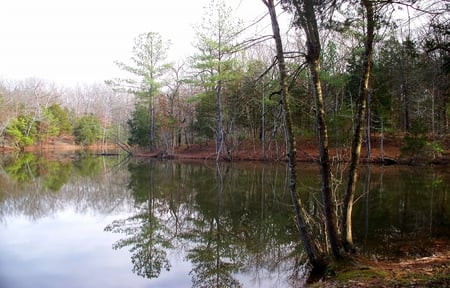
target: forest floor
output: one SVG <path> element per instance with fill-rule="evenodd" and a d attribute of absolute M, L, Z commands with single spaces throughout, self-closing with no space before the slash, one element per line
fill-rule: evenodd
<path fill-rule="evenodd" d="M 376 136 L 372 136 L 370 146 L 370 161 L 368 155 L 368 146 L 364 142 L 361 152 L 361 163 L 368 162 L 382 164 L 391 164 L 418 165 L 430 164 L 439 165 L 450 165 L 450 138 L 442 141 L 443 149 L 442 153 L 430 153 L 433 151 L 423 151 L 421 154 L 416 151 L 409 151 L 413 153 L 402 153 L 402 147 L 404 146 L 403 137 L 395 136 L 381 138 Z M 286 157 L 283 143 L 271 143 L 265 147 L 265 153 L 262 149 L 261 144 L 248 142 L 239 144 L 221 157 L 221 160 L 238 161 L 285 161 Z M 216 160 L 216 147 L 214 142 L 200 144 L 190 145 L 185 145 L 177 148 L 171 153 L 164 151 L 149 152 L 143 151 L 137 151 L 133 156 L 142 157 L 167 158 L 184 160 L 188 159 L 207 160 Z M 317 162 L 319 158 L 318 142 L 314 139 L 308 138 L 303 139 L 298 139 L 296 143 L 296 157 L 298 162 Z M 332 162 L 349 162 L 351 142 L 344 147 L 333 147 L 329 148 L 330 157 Z"/>
<path fill-rule="evenodd" d="M 338 288 L 345 287 L 450 287 L 450 241 L 446 239 L 434 241 L 433 245 L 427 249 L 428 256 L 413 256 L 396 259 L 379 259 L 360 256 L 355 256 L 350 263 L 337 266 L 329 275 L 310 285 L 310 287 Z"/>

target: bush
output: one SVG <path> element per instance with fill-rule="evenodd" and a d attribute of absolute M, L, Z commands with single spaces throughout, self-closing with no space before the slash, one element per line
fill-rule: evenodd
<path fill-rule="evenodd" d="M 48 129 L 47 134 L 50 136 L 60 136 L 66 133 L 70 133 L 72 129 L 69 119 L 69 113 L 67 109 L 62 107 L 58 104 L 53 104 L 44 110 L 45 121 L 47 124 Z"/>
<path fill-rule="evenodd" d="M 78 119 L 75 124 L 73 130 L 73 134 L 75 138 L 75 143 L 82 145 L 90 145 L 94 143 L 102 138 L 102 128 L 99 119 L 92 115 L 87 115 Z"/>
<path fill-rule="evenodd" d="M 34 144 L 36 140 L 37 136 L 37 122 L 33 120 L 32 116 L 21 115 L 16 118 L 11 120 L 9 124 L 5 130 L 5 134 L 11 138 L 20 149 L 26 146 Z"/>
<path fill-rule="evenodd" d="M 138 105 L 134 111 L 132 119 L 129 119 L 127 123 L 130 129 L 130 136 L 128 140 L 130 144 L 136 144 L 142 147 L 145 147 L 150 145 L 149 129 L 150 125 L 150 120 L 148 111 L 146 107 L 142 105 Z"/>
<path fill-rule="evenodd" d="M 401 149 L 402 154 L 407 156 L 433 158 L 438 157 L 442 154 L 444 150 L 442 146 L 439 142 L 433 141 L 432 142 L 428 141 L 425 129 L 424 129 L 421 120 L 417 120 L 412 123 L 411 133 L 404 136 L 404 140 L 405 144 Z"/>

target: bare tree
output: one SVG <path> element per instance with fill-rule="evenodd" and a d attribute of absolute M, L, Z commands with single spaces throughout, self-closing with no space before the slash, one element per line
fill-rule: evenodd
<path fill-rule="evenodd" d="M 326 114 L 324 106 L 324 100 L 320 75 L 320 62 L 321 46 L 318 25 L 316 17 L 315 5 L 315 1 L 311 0 L 294 0 L 285 2 L 288 6 L 293 7 L 297 17 L 295 25 L 303 29 L 306 36 L 306 60 L 308 64 L 313 84 L 313 89 L 316 112 L 316 122 L 318 133 L 321 182 L 322 201 L 323 201 L 328 243 L 326 243 L 335 259 L 341 258 L 340 245 L 336 207 L 332 185 L 328 138 L 328 132 L 326 120 Z"/>
<path fill-rule="evenodd" d="M 359 95 L 357 101 L 357 113 L 354 122 L 354 131 L 352 143 L 350 164 L 349 168 L 346 192 L 345 192 L 342 210 L 341 228 L 343 248 L 347 251 L 353 251 L 352 226 L 352 211 L 358 175 L 361 148 L 364 132 L 364 128 L 369 92 L 369 85 L 371 74 L 373 45 L 375 30 L 375 8 L 372 0 L 362 0 L 360 4 L 364 7 L 367 26 L 365 36 L 365 44 L 364 55 L 362 59 L 363 63 L 362 80 L 360 87 Z"/>
<path fill-rule="evenodd" d="M 297 178 L 296 167 L 296 143 L 294 134 L 289 100 L 290 96 L 289 92 L 288 77 L 283 48 L 277 16 L 275 6 L 273 0 L 261 0 L 267 6 L 271 20 L 276 48 L 276 58 L 280 75 L 279 78 L 281 99 L 281 103 L 283 111 L 284 120 L 286 127 L 286 133 L 288 145 L 288 151 L 289 181 L 289 187 L 294 209 L 297 225 L 300 232 L 304 247 L 310 261 L 314 268 L 319 268 L 323 267 L 323 260 L 319 256 L 316 248 L 310 238 L 307 225 L 306 225 L 301 207 L 300 199 L 297 194 L 296 185 Z"/>

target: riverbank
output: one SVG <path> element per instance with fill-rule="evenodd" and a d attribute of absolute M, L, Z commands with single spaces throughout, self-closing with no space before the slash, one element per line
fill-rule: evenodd
<path fill-rule="evenodd" d="M 436 152 L 426 148 L 422 151 L 410 151 L 406 153 L 402 150 L 405 145 L 402 136 L 389 136 L 380 137 L 373 134 L 370 145 L 364 144 L 361 151 L 361 163 L 370 163 L 391 165 L 395 164 L 408 165 L 450 165 L 450 138 L 442 142 L 442 149 Z M 286 155 L 283 142 L 273 142 L 266 143 L 263 149 L 261 143 L 249 142 L 240 142 L 221 156 L 221 160 L 228 161 L 286 161 Z M 187 160 L 216 160 L 217 156 L 215 142 L 211 141 L 200 144 L 184 145 L 177 147 L 172 151 L 161 149 L 151 151 L 144 149 L 127 147 L 133 156 L 153 158 Z M 113 143 L 98 143 L 87 146 L 76 145 L 70 136 L 63 139 L 53 139 L 23 148 L 23 152 L 37 152 L 43 154 L 50 154 L 56 152 L 65 152 L 85 150 L 96 151 L 115 151 L 119 152 L 123 149 L 123 145 L 117 145 Z M 318 163 L 319 153 L 317 139 L 311 138 L 298 138 L 296 148 L 297 153 L 296 158 L 298 162 Z M 332 162 L 349 162 L 351 154 L 349 142 L 345 145 L 330 145 L 329 152 Z M 18 150 L 10 146 L 0 147 L 0 153 L 12 152 Z"/>
<path fill-rule="evenodd" d="M 391 165 L 395 164 L 410 165 L 450 165 L 450 154 L 449 143 L 444 142 L 443 152 L 437 153 L 430 151 L 406 153 L 402 152 L 404 145 L 402 138 L 398 137 L 386 137 L 382 139 L 379 137 L 372 137 L 369 152 L 367 144 L 363 146 L 361 153 L 361 163 L 370 163 Z M 220 160 L 231 161 L 285 161 L 286 157 L 283 143 L 272 143 L 263 148 L 260 143 L 252 143 L 246 142 L 237 145 L 222 156 Z M 138 150 L 133 152 L 133 155 L 137 157 L 145 157 L 188 160 L 215 160 L 217 155 L 216 152 L 215 142 L 201 144 L 185 145 L 177 148 L 171 153 L 163 150 L 153 151 Z M 297 151 L 296 159 L 300 162 L 318 162 L 319 158 L 318 142 L 314 139 L 297 139 L 296 151 Z M 332 162 L 349 162 L 351 155 L 350 144 L 345 147 L 336 147 L 331 146 L 329 149 L 330 157 Z"/>
<path fill-rule="evenodd" d="M 375 257 L 354 256 L 351 263 L 344 264 L 334 267 L 327 275 L 308 286 L 316 288 L 371 287 L 413 287 L 417 288 L 434 287 L 450 287 L 450 244 L 448 239 L 435 240 L 432 246 L 428 247 L 427 252 L 428 256 L 420 255 L 416 255 L 394 259 L 378 259 Z"/>

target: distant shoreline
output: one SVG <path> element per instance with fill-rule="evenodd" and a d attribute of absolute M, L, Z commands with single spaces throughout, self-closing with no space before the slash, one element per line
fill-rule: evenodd
<path fill-rule="evenodd" d="M 416 156 L 406 156 L 402 155 L 401 150 L 403 143 L 400 138 L 391 137 L 383 139 L 383 142 L 376 137 L 372 137 L 370 155 L 370 160 L 367 156 L 367 151 L 364 146 L 361 152 L 361 163 L 369 163 L 391 165 L 399 164 L 402 165 L 450 165 L 450 152 L 447 146 L 443 153 L 437 157 L 429 157 L 426 155 Z M 176 147 L 172 153 L 162 149 L 151 151 L 140 148 L 133 149 L 130 154 L 134 157 L 139 157 L 165 159 L 192 160 L 216 160 L 215 145 L 212 141 L 211 143 L 185 145 Z M 230 161 L 234 162 L 245 161 L 261 161 L 278 162 L 285 161 L 286 158 L 282 143 L 278 143 L 277 149 L 265 149 L 265 155 L 263 156 L 261 144 L 245 142 L 241 143 L 225 157 L 221 157 L 220 161 Z M 41 143 L 25 147 L 21 152 L 40 152 L 45 153 L 79 151 L 83 150 L 92 151 L 107 151 L 108 154 L 117 149 L 118 153 L 122 150 L 118 145 L 111 143 L 105 144 L 99 143 L 85 146 L 67 142 L 53 140 L 45 143 Z M 299 139 L 297 142 L 297 161 L 313 163 L 318 162 L 319 154 L 316 141 L 309 139 Z M 350 159 L 350 147 L 331 147 L 329 150 L 332 162 L 338 163 L 347 163 Z M 14 152 L 18 150 L 13 147 L 5 147 L 0 147 L 0 153 Z"/>

